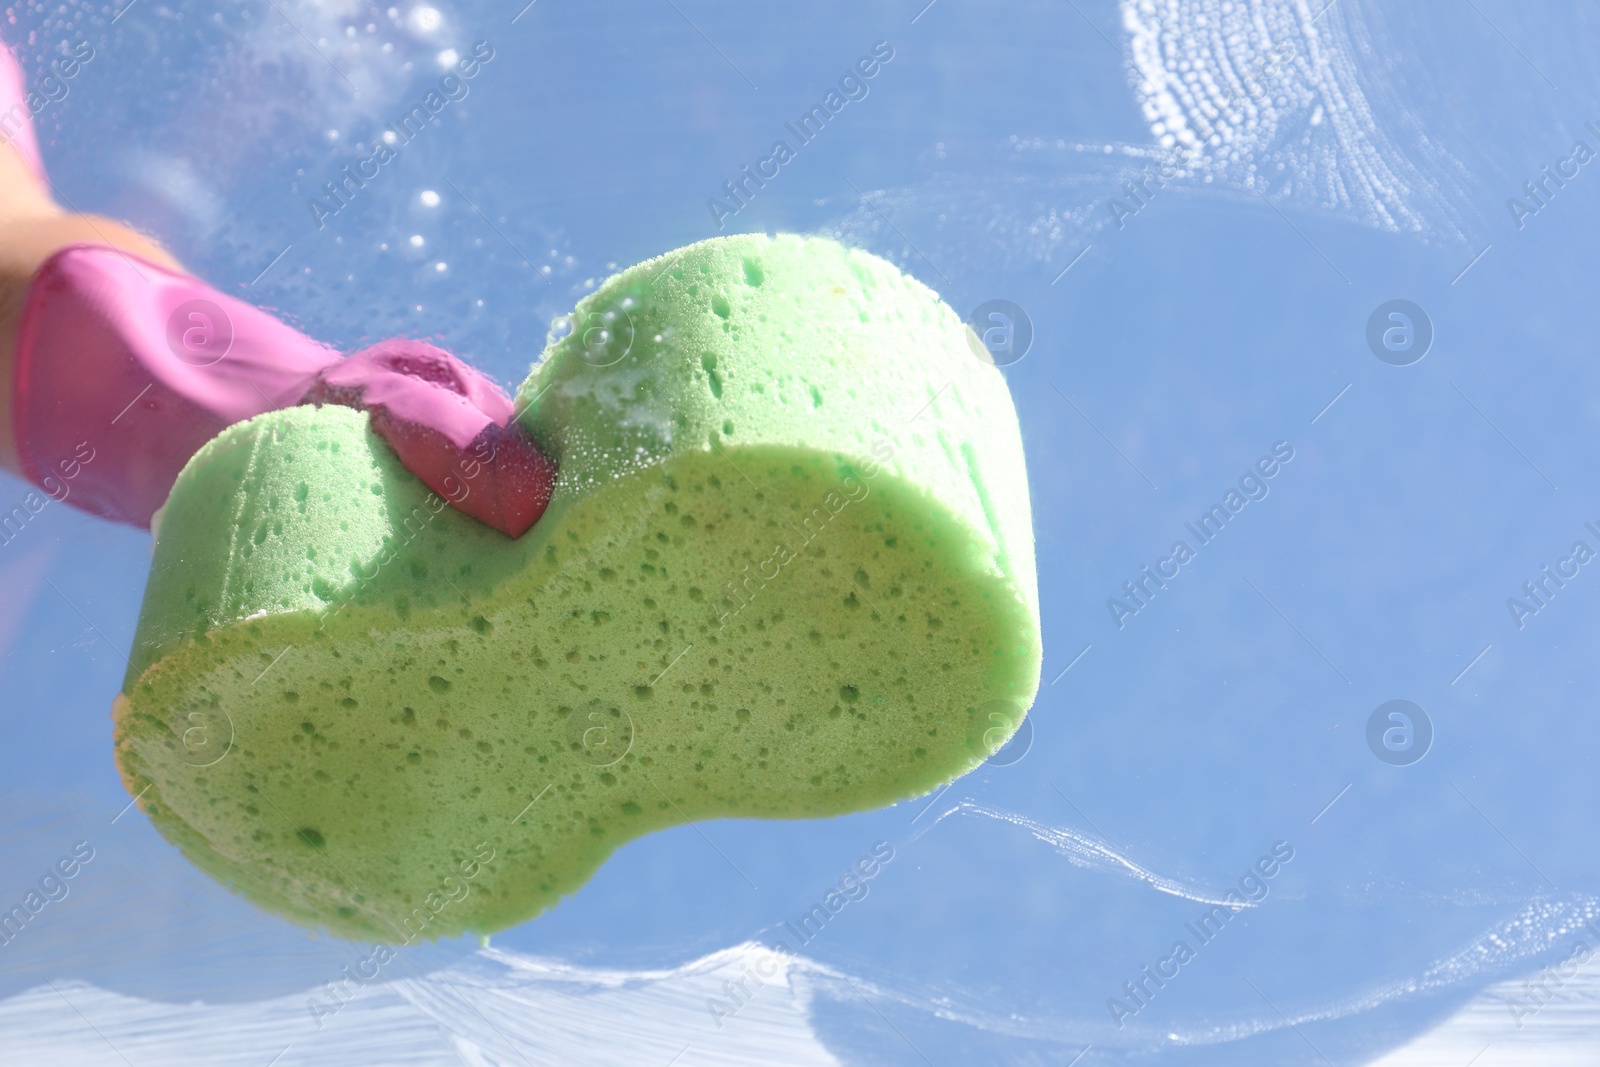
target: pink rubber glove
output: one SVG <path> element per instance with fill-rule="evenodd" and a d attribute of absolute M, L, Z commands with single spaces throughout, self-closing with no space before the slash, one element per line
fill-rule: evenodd
<path fill-rule="evenodd" d="M 519 536 L 539 518 L 549 502 L 556 474 L 555 465 L 537 449 L 519 423 L 513 423 L 514 405 L 497 385 L 445 351 L 419 340 L 389 339 L 322 369 L 302 402 L 339 404 L 371 412 L 372 428 L 386 440 L 413 474 L 459 509 L 513 538 Z"/>
<path fill-rule="evenodd" d="M 103 245 L 73 245 L 53 254 L 32 278 L 19 324 L 14 373 L 13 412 L 17 451 L 28 478 L 52 493 L 49 482 L 87 447 L 94 461 L 78 463 L 69 501 L 97 514 L 146 528 L 188 459 L 224 427 L 258 414 L 303 403 L 338 403 L 371 412 L 373 428 L 389 443 L 405 466 L 455 507 L 512 537 L 519 536 L 544 512 L 556 469 L 512 420 L 512 402 L 491 382 L 447 353 L 423 342 L 391 339 L 346 359 L 262 311 L 184 275 Z"/>

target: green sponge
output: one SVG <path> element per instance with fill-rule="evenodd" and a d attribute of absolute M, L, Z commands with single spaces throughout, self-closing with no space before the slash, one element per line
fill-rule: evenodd
<path fill-rule="evenodd" d="M 817 817 L 868 809 L 925 792 L 971 769 L 1011 736 L 1037 691 L 1041 652 L 1030 512 L 1018 422 L 1001 374 L 974 356 L 964 324 L 930 291 L 882 260 L 823 239 L 745 236 L 704 241 L 618 274 L 577 306 L 568 335 L 552 342 L 518 396 L 524 424 L 560 465 L 559 485 L 542 520 L 513 542 L 432 497 L 353 410 L 303 407 L 264 415 L 225 430 L 188 463 L 164 508 L 131 666 L 114 710 L 118 761 L 128 788 L 161 831 L 202 868 L 265 908 L 345 936 L 407 939 L 495 931 L 539 913 L 582 885 L 617 846 L 658 828 L 711 817 Z"/>

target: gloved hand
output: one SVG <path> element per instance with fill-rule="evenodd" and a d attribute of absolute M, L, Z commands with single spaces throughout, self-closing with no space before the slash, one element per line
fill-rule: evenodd
<path fill-rule="evenodd" d="M 519 422 L 515 424 L 513 402 L 493 383 L 445 351 L 421 341 L 392 338 L 323 368 L 301 402 L 339 404 L 370 412 L 373 429 L 386 440 L 409 470 L 458 509 L 515 538 L 536 522 L 548 504 L 555 479 L 555 465 L 539 451 Z"/>
<path fill-rule="evenodd" d="M 512 403 L 494 383 L 440 349 L 419 341 L 389 340 L 345 359 L 261 310 L 184 275 L 103 245 L 72 245 L 53 254 L 33 276 L 20 319 L 14 368 L 13 413 L 17 452 L 27 476 L 38 485 L 84 444 L 93 450 L 94 462 L 82 464 L 71 489 L 70 502 L 105 517 L 147 527 L 187 459 L 226 426 L 261 413 L 303 403 L 338 403 L 370 412 L 374 429 L 421 480 L 460 510 L 516 538 L 542 514 L 554 484 L 555 468 L 513 419 Z"/>

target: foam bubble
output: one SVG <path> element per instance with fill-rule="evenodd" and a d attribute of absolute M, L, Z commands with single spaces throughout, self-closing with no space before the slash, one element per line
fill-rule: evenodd
<path fill-rule="evenodd" d="M 406 26 L 413 33 L 419 36 L 427 36 L 437 32 L 443 23 L 443 17 L 438 9 L 428 5 L 417 5 L 406 15 Z"/>

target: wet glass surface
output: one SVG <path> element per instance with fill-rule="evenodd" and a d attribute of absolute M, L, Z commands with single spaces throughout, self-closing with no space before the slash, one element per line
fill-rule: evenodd
<path fill-rule="evenodd" d="M 413 1063 L 1580 1064 L 1600 1053 L 1593 952 L 1600 947 L 1600 865 L 1592 848 L 1600 621 L 1600 427 L 1592 295 L 1600 142 L 1595 13 L 1572 5 L 1295 0 L 721 5 L 699 2 L 225 6 L 140 0 L 126 7 L 16 8 L 0 31 L 35 77 L 84 42 L 93 52 L 38 116 L 45 157 L 64 201 L 144 226 L 205 278 L 346 349 L 393 334 L 433 337 L 514 388 L 562 313 L 614 270 L 716 233 L 797 231 L 830 235 L 896 262 L 993 335 L 1024 428 L 1046 648 L 1040 694 L 1018 742 L 946 790 L 883 810 L 821 821 L 725 820 L 658 833 L 622 847 L 587 886 L 547 914 L 490 939 L 408 949 L 336 1000 L 326 990 L 373 949 L 308 933 L 251 907 L 191 868 L 130 803 L 111 761 L 109 705 L 121 684 L 149 559 L 149 536 L 52 504 L 7 532 L 0 554 L 0 698 L 5 710 L 0 906 L 22 897 L 81 842 L 93 858 L 0 952 L 0 1039 L 24 1063 Z M 494 52 L 464 93 L 343 204 L 322 192 L 480 40 Z M 725 190 L 880 41 L 894 56 L 744 204 Z M 795 927 L 880 843 L 893 852 L 860 895 L 799 937 Z M 1 509 L 28 489 L 0 475 Z"/>

